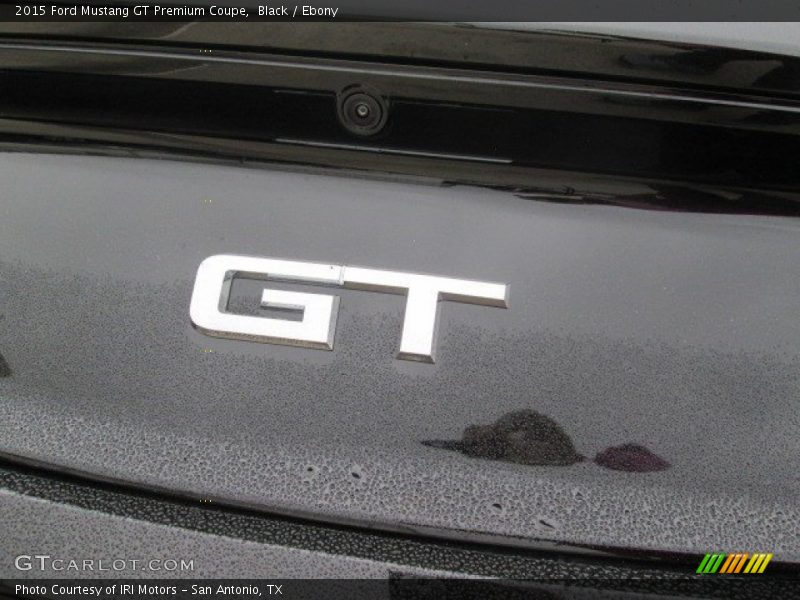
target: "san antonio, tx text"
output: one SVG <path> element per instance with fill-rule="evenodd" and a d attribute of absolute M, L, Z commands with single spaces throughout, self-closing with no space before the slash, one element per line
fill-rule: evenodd
<path fill-rule="evenodd" d="M 156 596 L 176 596 L 180 592 L 184 594 L 205 596 L 206 595 L 239 597 L 244 596 L 251 596 L 255 597 L 283 595 L 282 585 L 272 584 L 265 584 L 261 587 L 253 585 L 227 585 L 207 586 L 194 584 L 184 587 L 172 585 L 120 584 L 98 585 L 70 585 L 60 584 L 44 585 L 36 584 L 32 585 L 18 584 L 14 586 L 16 594 L 30 597 L 43 595 L 76 597 L 91 596 L 97 597 L 119 595 L 131 595 L 139 597 Z"/>

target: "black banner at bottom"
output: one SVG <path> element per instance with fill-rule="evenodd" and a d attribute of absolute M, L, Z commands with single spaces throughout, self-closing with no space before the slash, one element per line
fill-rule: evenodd
<path fill-rule="evenodd" d="M 316 599 L 320 598 L 377 599 L 421 599 L 442 600 L 479 598 L 483 600 L 529 598 L 543 600 L 574 598 L 724 598 L 729 599 L 748 598 L 800 598 L 800 579 L 766 577 L 762 578 L 710 577 L 622 580 L 502 580 L 425 578 L 397 574 L 385 579 L 345 580 L 260 579 L 212 580 L 162 579 L 158 580 L 102 579 L 28 579 L 0 580 L 0 598 L 83 600 L 93 598 L 105 600 L 183 600 L 204 598 L 253 600 L 259 598 Z"/>

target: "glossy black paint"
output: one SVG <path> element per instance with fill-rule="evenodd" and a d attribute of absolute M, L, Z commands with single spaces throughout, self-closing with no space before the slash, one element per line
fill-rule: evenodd
<path fill-rule="evenodd" d="M 277 27 L 266 44 L 245 31 L 234 46 L 204 26 L 127 29 L 112 43 L 110 25 L 60 33 L 7 23 L 0 54 L 0 168 L 6 177 L 0 212 L 0 451 L 5 457 L 182 497 L 211 498 L 219 504 L 338 523 L 531 548 L 631 548 L 650 553 L 691 553 L 724 546 L 773 549 L 780 561 L 798 562 L 797 496 L 798 248 L 800 113 L 792 58 L 614 39 L 411 25 L 405 34 L 431 37 L 397 47 L 398 27 L 354 24 L 364 43 L 320 38 L 305 47 Z M 224 252 L 324 261 L 510 282 L 511 309 L 485 313 L 478 307 L 448 307 L 442 326 L 442 360 L 434 366 L 405 364 L 392 357 L 402 313 L 402 299 L 345 291 L 336 349 L 331 353 L 207 338 L 190 327 L 187 309 L 194 273 L 202 258 Z M 392 106 L 386 129 L 372 139 L 353 136 L 337 120 L 336 93 L 355 82 L 379 90 Z M 526 425 L 485 445 L 464 445 L 470 427 L 496 425 L 507 415 L 538 414 L 564 452 L 528 452 Z M 744 61 L 768 71 L 755 78 L 728 67 Z"/>
<path fill-rule="evenodd" d="M 0 462 L 0 495 L 15 495 L 7 506 L 16 513 L 30 513 L 62 520 L 57 532 L 49 531 L 50 551 L 58 555 L 65 546 L 72 552 L 96 548 L 128 550 L 132 544 L 150 544 L 173 550 L 194 547 L 196 570 L 192 577 L 257 577 L 278 578 L 323 576 L 341 578 L 386 577 L 454 577 L 466 575 L 510 581 L 511 585 L 495 580 L 498 596 L 507 599 L 509 594 L 520 594 L 520 580 L 529 581 L 524 598 L 549 599 L 555 587 L 572 599 L 581 587 L 588 593 L 598 580 L 604 580 L 607 592 L 643 592 L 648 597 L 710 597 L 708 580 L 685 580 L 685 575 L 696 567 L 699 557 L 692 555 L 643 556 L 640 552 L 586 550 L 581 554 L 553 549 L 548 552 L 509 552 L 499 547 L 448 542 L 312 523 L 177 499 L 169 499 L 124 487 L 89 483 L 79 478 L 38 471 L 22 466 Z M 771 562 L 771 577 L 738 582 L 723 578 L 714 582 L 716 597 L 744 597 L 743 591 L 756 595 L 790 598 L 797 581 L 791 566 Z M 14 547 L 24 547 L 37 540 L 37 531 L 18 522 L 5 540 Z M 99 536 L 85 523 L 96 523 L 99 518 L 114 525 L 116 536 Z M 365 586 L 363 598 L 370 600 L 387 593 L 385 582 L 376 581 L 374 586 Z M 475 597 L 475 588 L 466 587 L 460 597 Z M 326 588 L 316 595 L 330 595 L 330 582 L 325 582 Z"/>
<path fill-rule="evenodd" d="M 458 105 L 393 97 L 387 130 L 368 140 L 351 135 L 338 121 L 334 93 L 193 82 L 172 82 L 124 77 L 12 72 L 0 76 L 0 84 L 8 91 L 0 102 L 3 118 L 136 131 L 144 121 L 149 131 L 166 134 L 184 134 L 322 147 L 333 145 L 379 149 L 383 152 L 461 158 L 466 161 L 508 164 L 520 169 L 534 167 L 711 183 L 721 185 L 792 190 L 800 184 L 800 173 L 795 167 L 800 156 L 800 135 L 645 120 L 495 106 Z M 789 209 L 800 215 L 800 206 Z"/>
<path fill-rule="evenodd" d="M 550 204 L 484 188 L 337 176 L 327 173 L 145 159 L 4 153 L 0 166 L 6 182 L 0 226 L 1 306 L 0 347 L 13 375 L 1 379 L 0 452 L 94 477 L 228 504 L 321 520 L 529 547 L 558 543 L 635 547 L 657 551 L 702 552 L 706 546 L 774 546 L 779 560 L 794 561 L 795 467 L 798 379 L 797 219 L 783 217 L 684 214 L 573 204 Z M 333 352 L 210 338 L 192 329 L 187 308 L 197 267 L 204 258 L 218 253 L 238 253 L 402 270 L 509 283 L 511 292 L 507 311 L 447 302 L 440 315 L 437 364 L 415 364 L 395 359 L 403 311 L 403 298 L 343 289 Z M 583 460 L 564 467 L 478 459 L 422 444 L 427 440 L 453 440 L 466 429 L 526 409 L 558 422 L 583 457 L 633 442 L 670 463 L 669 469 L 625 472 Z M 258 305 L 258 286 L 239 300 Z M 760 452 L 766 431 L 777 452 Z M 741 510 L 766 516 L 739 523 Z"/>
<path fill-rule="evenodd" d="M 659 186 L 711 185 L 734 194 L 697 193 L 679 208 L 698 211 L 798 215 L 796 162 L 800 160 L 800 102 L 781 94 L 732 93 L 719 84 L 714 90 L 698 90 L 677 78 L 667 86 L 632 80 L 588 79 L 583 73 L 531 74 L 458 67 L 411 66 L 380 61 L 369 62 L 225 49 L 199 53 L 182 47 L 106 44 L 84 47 L 74 42 L 58 44 L 16 40 L 1 47 L 4 58 L 0 81 L 8 92 L 0 100 L 3 131 L 14 136 L 75 137 L 172 147 L 245 158 L 269 157 L 332 166 L 342 162 L 343 151 L 382 155 L 374 168 L 367 157 L 350 162 L 357 167 L 386 172 L 404 170 L 454 181 L 527 188 L 534 169 L 632 176 L 660 181 Z M 366 84 L 391 103 L 387 125 L 378 135 L 365 139 L 346 130 L 337 114 L 335 95 L 355 84 Z M 660 193 L 640 203 L 674 210 L 679 207 Z M 423 158 L 420 168 L 403 167 L 410 158 Z M 448 161 L 458 170 L 437 168 L 434 160 Z M 475 164 L 488 166 L 483 177 L 476 175 Z"/>
<path fill-rule="evenodd" d="M 111 44 L 120 47 L 146 44 L 152 49 L 186 49 L 199 54 L 210 54 L 222 51 L 245 50 L 253 53 L 364 61 L 371 63 L 425 67 L 467 68 L 485 72 L 577 77 L 586 80 L 651 84 L 671 88 L 795 99 L 800 93 L 797 74 L 800 57 L 739 48 L 647 39 L 589 31 L 574 32 L 562 31 L 556 23 L 548 30 L 512 23 L 498 24 L 379 22 L 301 23 L 251 23 L 245 27 L 236 23 L 46 23 L 0 22 L 0 34 L 10 41 L 77 42 L 83 45 Z"/>

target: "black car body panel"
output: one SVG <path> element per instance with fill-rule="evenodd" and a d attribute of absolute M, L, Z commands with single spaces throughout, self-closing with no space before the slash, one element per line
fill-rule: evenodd
<path fill-rule="evenodd" d="M 797 469 L 800 383 L 800 233 L 797 159 L 800 155 L 797 87 L 790 75 L 797 58 L 604 37 L 608 48 L 580 72 L 566 48 L 589 54 L 600 37 L 428 26 L 411 28 L 437 48 L 459 38 L 475 51 L 436 61 L 433 51 L 388 50 L 390 43 L 365 52 L 206 40 L 212 54 L 199 53 L 195 35 L 209 34 L 202 26 L 112 41 L 99 30 L 58 35 L 2 27 L 0 129 L 0 159 L 0 453 L 4 459 L 159 493 L 280 515 L 470 542 L 590 553 L 638 552 L 638 556 L 691 556 L 722 548 L 773 551 L 776 564 L 800 560 Z M 405 297 L 365 291 L 335 290 L 341 301 L 333 351 L 212 338 L 193 328 L 188 309 L 198 265 L 216 254 L 237 254 L 368 267 L 509 284 L 508 309 L 442 302 L 435 365 L 397 360 Z M 336 95 L 353 83 L 383 95 L 390 111 L 386 129 L 372 138 L 352 136 L 337 120 Z M 255 315 L 264 282 L 241 279 L 232 286 L 236 310 Z M 511 452 L 501 424 L 514 421 L 514 435 L 532 431 L 536 442 Z M 544 65 L 518 48 L 560 47 Z M 739 60 L 758 66 L 755 78 L 724 66 Z M 274 289 L 331 293 L 305 285 L 269 282 Z M 360 25 L 374 36 L 404 25 Z M 469 436 L 486 434 L 488 443 L 470 446 Z"/>
<path fill-rule="evenodd" d="M 141 485 L 278 510 L 412 529 L 425 528 L 514 538 L 698 552 L 705 546 L 755 545 L 770 540 L 791 558 L 795 549 L 785 526 L 793 520 L 798 324 L 788 316 L 800 310 L 794 266 L 800 259 L 796 222 L 761 216 L 703 215 L 539 202 L 496 191 L 135 159 L 7 154 L 2 165 L 8 198 L 2 223 L 3 355 L 11 373 L 3 379 L 3 449 L 6 453 Z M 333 352 L 209 338 L 193 329 L 187 312 L 195 273 L 204 257 L 227 253 L 331 262 L 510 283 L 508 310 L 448 303 L 441 308 L 437 364 L 413 364 L 395 359 L 405 299 L 392 295 L 344 290 Z M 464 429 L 522 409 L 536 410 L 559 422 L 584 456 L 629 442 L 642 443 L 672 466 L 655 474 L 604 470 L 588 462 L 566 467 L 505 464 L 422 445 L 423 440 L 459 437 Z M 244 282 L 235 297 L 247 308 L 257 307 L 262 283 Z M 777 451 L 753 452 L 767 431 Z M 775 517 L 738 523 L 743 512 Z"/>

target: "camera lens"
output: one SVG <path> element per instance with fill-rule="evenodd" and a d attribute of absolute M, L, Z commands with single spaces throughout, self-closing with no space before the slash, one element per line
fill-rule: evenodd
<path fill-rule="evenodd" d="M 345 128 L 352 133 L 359 135 L 373 135 L 382 129 L 386 121 L 387 113 L 387 106 L 380 96 L 360 88 L 348 90 L 339 96 L 338 107 L 340 120 Z"/>

